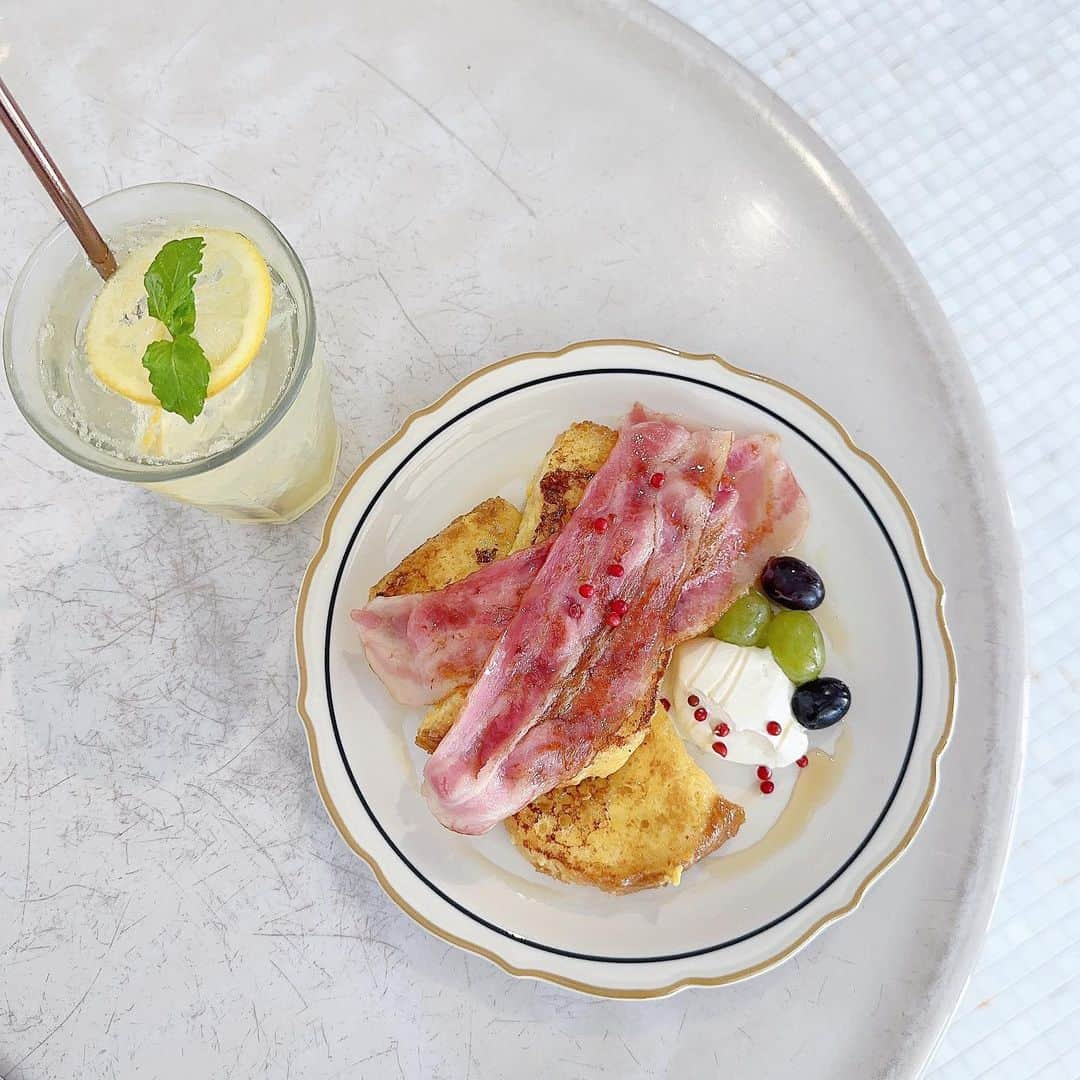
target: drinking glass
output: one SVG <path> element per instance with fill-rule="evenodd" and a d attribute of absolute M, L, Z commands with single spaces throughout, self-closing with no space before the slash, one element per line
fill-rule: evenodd
<path fill-rule="evenodd" d="M 293 248 L 265 216 L 238 198 L 213 188 L 183 183 L 155 183 L 120 190 L 94 201 L 86 209 L 120 261 L 134 248 L 205 228 L 240 232 L 259 249 L 270 271 L 274 297 L 266 335 L 257 355 L 234 383 L 209 399 L 193 426 L 155 406 L 141 405 L 103 386 L 89 369 L 84 348 L 85 323 L 103 283 L 66 225 L 58 226 L 33 252 L 14 284 L 4 320 L 3 353 L 6 375 L 16 402 L 31 426 L 50 446 L 78 465 L 235 520 L 280 523 L 293 522 L 331 489 L 340 445 L 325 364 L 316 340 L 315 314 L 308 277 Z M 147 453 L 146 432 L 164 428 L 177 453 Z"/>

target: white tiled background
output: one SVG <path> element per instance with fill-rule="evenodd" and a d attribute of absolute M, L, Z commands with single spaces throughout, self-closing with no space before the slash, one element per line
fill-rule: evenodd
<path fill-rule="evenodd" d="M 989 938 L 959 1011 L 926 1075 L 934 1080 L 1076 1080 L 1080 1075 L 1080 671 L 1080 84 L 1080 5 L 1075 1 L 889 0 L 659 0 L 661 6 L 699 30 L 759 76 L 809 121 L 869 189 L 921 266 L 960 338 L 996 431 L 1024 554 L 1031 679 L 1028 758 L 1014 848 Z"/>

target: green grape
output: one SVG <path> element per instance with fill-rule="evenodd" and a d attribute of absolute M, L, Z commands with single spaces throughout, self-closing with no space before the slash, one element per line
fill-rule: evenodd
<path fill-rule="evenodd" d="M 754 590 L 750 590 L 733 603 L 714 625 L 711 630 L 712 635 L 719 640 L 739 646 L 751 646 L 763 643 L 767 627 L 771 617 L 771 607 L 767 599 L 760 593 Z"/>
<path fill-rule="evenodd" d="M 767 627 L 767 642 L 777 663 L 791 681 L 798 686 L 820 676 L 825 662 L 825 648 L 822 635 L 812 615 L 806 611 L 786 610 L 776 614 Z"/>

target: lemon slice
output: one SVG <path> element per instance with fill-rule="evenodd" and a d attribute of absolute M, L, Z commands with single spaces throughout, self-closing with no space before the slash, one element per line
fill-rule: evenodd
<path fill-rule="evenodd" d="M 194 228 L 174 236 L 166 236 L 135 251 L 108 280 L 93 305 L 86 328 L 85 345 L 89 366 L 104 385 L 133 401 L 149 405 L 158 405 L 142 360 L 147 344 L 169 337 L 163 324 L 149 315 L 143 276 L 166 240 L 194 235 L 204 237 L 203 267 L 195 282 L 196 323 L 193 333 L 203 349 L 211 368 L 207 396 L 213 396 L 229 386 L 245 371 L 263 344 L 272 304 L 272 284 L 265 260 L 252 242 L 238 233 L 214 229 Z"/>

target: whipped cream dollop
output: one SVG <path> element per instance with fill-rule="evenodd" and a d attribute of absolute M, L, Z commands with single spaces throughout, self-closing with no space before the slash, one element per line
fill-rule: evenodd
<path fill-rule="evenodd" d="M 794 687 L 778 666 L 768 649 L 736 646 L 708 637 L 691 640 L 674 649 L 664 680 L 663 696 L 671 703 L 670 712 L 683 739 L 707 751 L 718 741 L 726 745 L 726 761 L 777 768 L 791 765 L 808 752 L 808 734 L 793 717 L 790 704 Z M 716 729 L 724 723 L 728 729 L 722 736 Z M 703 708 L 707 718 L 698 719 Z"/>

